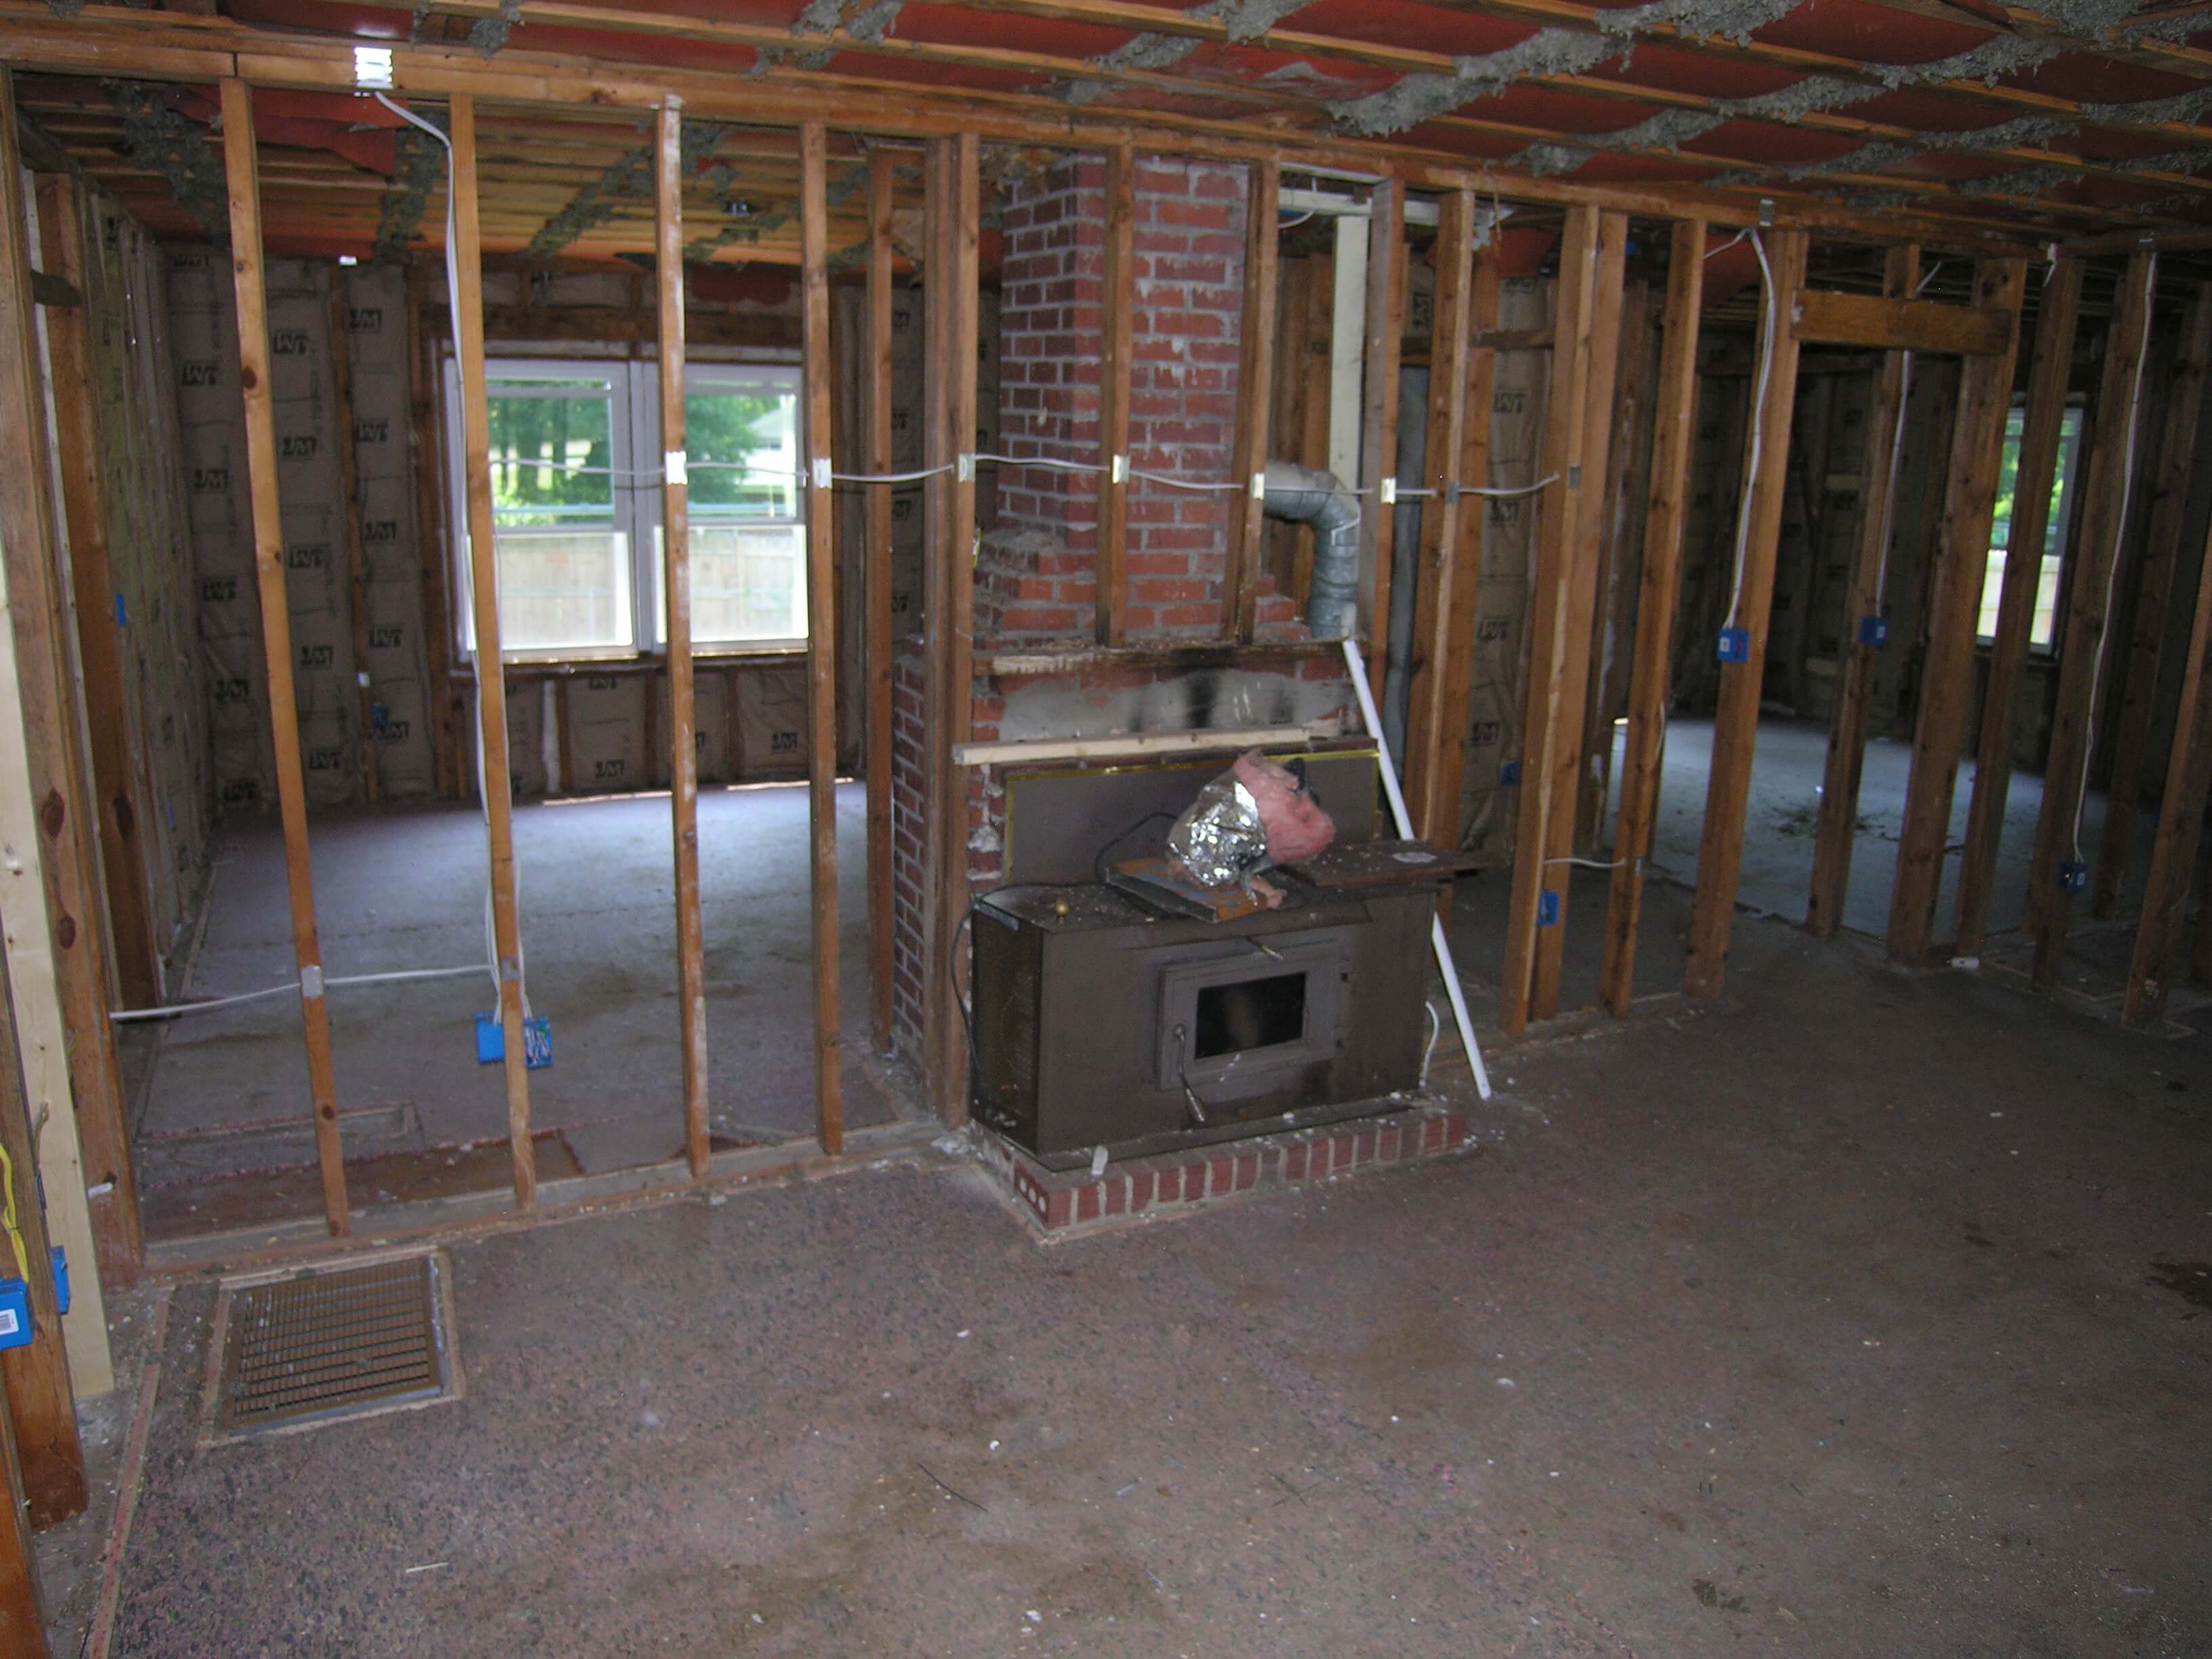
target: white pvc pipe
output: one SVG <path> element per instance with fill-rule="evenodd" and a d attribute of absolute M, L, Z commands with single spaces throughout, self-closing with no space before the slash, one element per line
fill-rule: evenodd
<path fill-rule="evenodd" d="M 1348 637 L 1341 644 L 1368 733 L 1376 744 L 1380 774 L 1399 836 L 1408 841 L 1415 838 L 1358 647 Z M 1431 915 L 1431 944 L 1451 1005 L 1458 1033 L 1482 1099 L 1489 1100 L 1492 1094 L 1441 916 Z"/>

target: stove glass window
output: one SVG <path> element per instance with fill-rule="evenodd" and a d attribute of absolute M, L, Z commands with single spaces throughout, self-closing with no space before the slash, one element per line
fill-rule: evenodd
<path fill-rule="evenodd" d="M 1201 1060 L 1300 1041 L 1304 1034 L 1307 988 L 1307 973 L 1296 973 L 1202 987 L 1197 991 L 1194 1060 Z"/>

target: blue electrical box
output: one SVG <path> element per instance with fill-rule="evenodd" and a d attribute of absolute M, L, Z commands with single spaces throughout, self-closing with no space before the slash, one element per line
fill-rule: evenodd
<path fill-rule="evenodd" d="M 0 1279 L 0 1350 L 28 1346 L 33 1340 L 34 1331 L 29 1302 L 27 1284 L 18 1278 Z"/>
<path fill-rule="evenodd" d="M 1889 628 L 1887 619 L 1880 617 L 1869 616 L 1861 619 L 1857 641 L 1863 646 L 1877 649 L 1885 647 L 1887 642 Z"/>
<path fill-rule="evenodd" d="M 2089 870 L 2086 861 L 2069 860 L 2061 863 L 2057 878 L 2058 890 L 2062 894 L 2077 896 L 2086 891 L 2088 884 Z"/>
<path fill-rule="evenodd" d="M 1499 772 L 1499 787 L 1515 787 L 1520 782 L 1520 763 L 1516 761 L 1502 763 Z"/>
<path fill-rule="evenodd" d="M 1747 664 L 1749 659 L 1749 635 L 1747 629 L 1729 628 L 1722 629 L 1718 638 L 1717 659 L 1723 663 Z"/>
<path fill-rule="evenodd" d="M 70 1310 L 71 1298 L 67 1261 L 64 1249 L 60 1246 L 52 1246 L 50 1252 L 52 1272 L 58 1313 L 65 1316 Z"/>
<path fill-rule="evenodd" d="M 1560 911 L 1559 895 L 1555 890 L 1540 890 L 1537 909 L 1537 924 L 1540 927 L 1553 926 L 1559 922 Z"/>
<path fill-rule="evenodd" d="M 550 1016 L 532 1016 L 523 1020 L 524 1051 L 526 1069 L 544 1069 L 554 1063 Z M 498 1064 L 505 1060 L 503 1024 L 497 1011 L 475 1016 L 477 1061 L 481 1064 Z"/>
<path fill-rule="evenodd" d="M 550 1066 L 553 1062 L 553 1050 L 550 1017 L 538 1016 L 526 1018 L 523 1022 L 524 1047 L 526 1069 L 540 1069 Z"/>

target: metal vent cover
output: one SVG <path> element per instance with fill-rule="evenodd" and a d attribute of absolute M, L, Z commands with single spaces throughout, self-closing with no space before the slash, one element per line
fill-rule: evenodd
<path fill-rule="evenodd" d="M 203 1439 L 214 1443 L 303 1429 L 343 1419 L 417 1407 L 459 1396 L 461 1380 L 452 1310 L 450 1264 L 441 1250 L 225 1279 L 213 1318 L 216 1337 L 210 1355 Z"/>

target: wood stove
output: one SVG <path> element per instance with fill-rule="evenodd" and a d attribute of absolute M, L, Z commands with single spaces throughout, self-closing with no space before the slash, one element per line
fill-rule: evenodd
<path fill-rule="evenodd" d="M 1434 879 L 1346 891 L 1292 884 L 1283 908 L 1219 922 L 1162 915 L 1114 889 L 1091 884 L 1003 887 L 976 902 L 972 924 L 976 1112 L 980 1119 L 1056 1170 L 1079 1166 L 1101 1145 L 1120 1158 L 1345 1116 L 1387 1095 L 1417 1087 L 1426 1034 L 1427 935 L 1437 890 Z"/>

